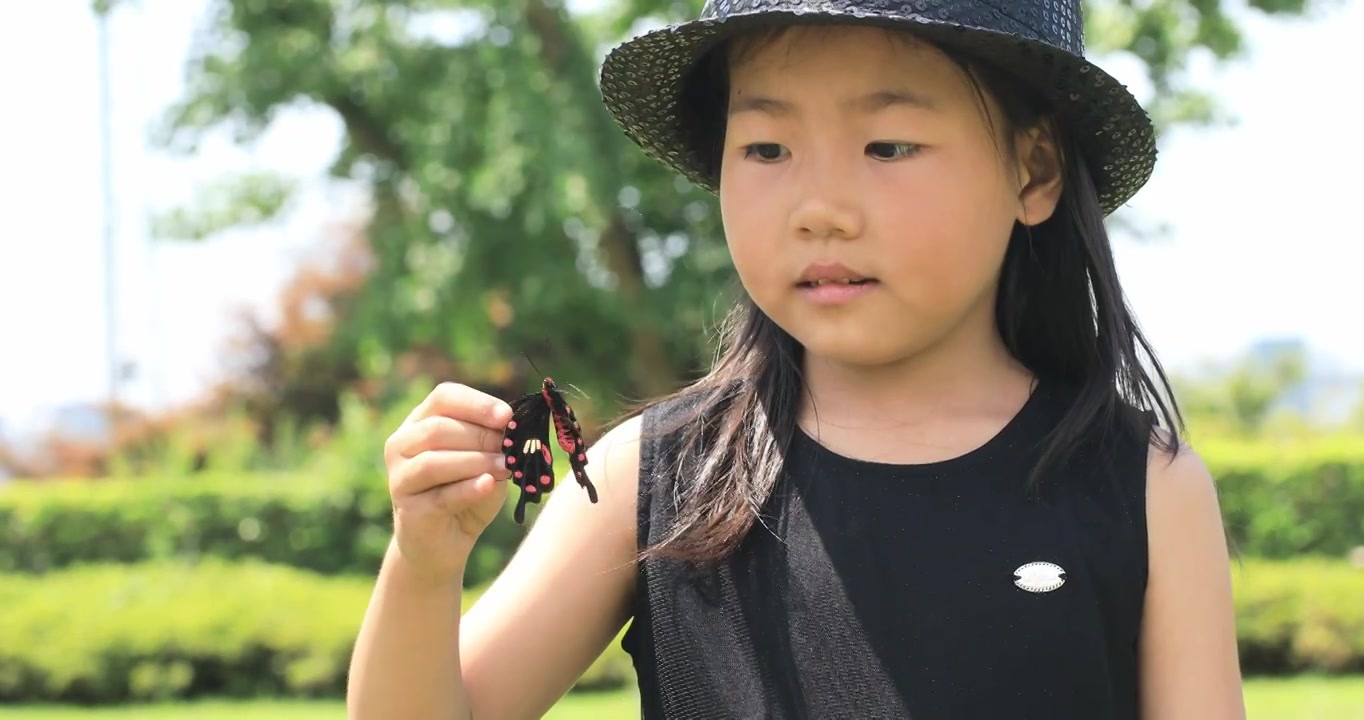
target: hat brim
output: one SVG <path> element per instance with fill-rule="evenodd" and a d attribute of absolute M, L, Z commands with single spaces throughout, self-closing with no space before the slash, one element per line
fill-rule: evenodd
<path fill-rule="evenodd" d="M 1073 132 L 1088 165 L 1102 211 L 1108 215 L 1128 201 L 1151 177 L 1156 158 L 1155 133 L 1150 118 L 1129 90 L 1109 74 L 1080 56 L 1027 36 L 1021 26 L 1017 33 L 922 17 L 897 18 L 837 12 L 802 13 L 763 11 L 713 20 L 698 20 L 644 33 L 615 47 L 607 56 L 600 71 L 603 102 L 627 136 L 648 154 L 712 193 L 718 191 L 718 179 L 704 169 L 710 166 L 688 142 L 679 105 L 682 83 L 695 62 L 718 44 L 746 31 L 814 23 L 863 25 L 905 30 L 936 44 L 963 50 L 1029 84 L 1050 102 L 1053 115 Z"/>

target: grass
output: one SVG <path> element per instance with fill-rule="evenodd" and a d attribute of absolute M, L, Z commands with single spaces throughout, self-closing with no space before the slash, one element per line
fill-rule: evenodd
<path fill-rule="evenodd" d="M 1245 695 L 1249 720 L 1276 720 L 1294 718 L 1317 720 L 1364 720 L 1364 676 L 1337 678 L 1303 676 L 1299 677 L 1248 680 L 1245 684 Z"/>
<path fill-rule="evenodd" d="M 242 702 L 214 701 L 88 708 L 61 706 L 33 706 L 7 707 L 0 716 L 7 720 L 271 720 L 336 720 L 345 718 L 344 704 L 336 701 L 267 700 Z M 546 720 L 612 720 L 638 717 L 638 692 L 632 687 L 619 691 L 569 694 L 545 716 Z"/>
<path fill-rule="evenodd" d="M 87 709 L 46 706 L 7 708 L 3 716 L 8 720 L 168 720 L 172 719 L 213 720 L 334 720 L 345 717 L 343 704 L 333 701 L 262 701 L 258 702 L 207 702 Z M 1250 679 L 1244 685 L 1249 720 L 1297 720 L 1304 717 L 1319 720 L 1364 720 L 1364 676 L 1333 678 L 1307 676 L 1281 679 Z M 549 720 L 605 720 L 637 718 L 638 702 L 636 691 L 631 688 L 621 691 L 598 693 L 576 693 L 567 697 L 545 716 Z"/>

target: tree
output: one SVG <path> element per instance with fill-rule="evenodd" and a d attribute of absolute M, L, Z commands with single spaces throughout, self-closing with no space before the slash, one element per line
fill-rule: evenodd
<path fill-rule="evenodd" d="M 1256 353 L 1249 353 L 1226 367 L 1216 369 L 1201 379 L 1180 378 L 1177 382 L 1177 394 L 1193 424 L 1220 426 L 1242 434 L 1252 435 L 1264 430 L 1272 415 L 1307 378 L 1310 360 L 1305 349 L 1295 343 L 1278 347 L 1267 347 Z"/>
<path fill-rule="evenodd" d="M 579 385 L 592 398 L 656 395 L 703 370 L 709 346 L 700 340 L 718 308 L 717 295 L 734 283 L 713 197 L 678 180 L 637 151 L 614 126 L 600 103 L 595 80 L 600 48 L 643 23 L 695 16 L 701 1 L 617 0 L 590 14 L 571 16 L 559 0 L 351 0 L 215 0 L 189 69 L 189 94 L 167 114 L 166 145 L 189 153 L 207 130 L 227 125 L 249 143 L 281 112 L 300 103 L 325 106 L 344 122 L 345 140 L 333 168 L 335 175 L 368 186 L 374 211 L 367 230 L 370 270 L 363 285 L 349 298 L 317 356 L 355 365 L 371 376 L 387 374 L 404 353 L 424 349 L 449 354 L 466 381 L 514 392 L 526 387 L 527 363 L 508 360 L 522 353 L 541 369 Z M 1095 53 L 1130 52 L 1146 63 L 1156 93 L 1150 104 L 1161 128 L 1212 120 L 1212 103 L 1183 77 L 1184 62 L 1198 48 L 1228 59 L 1241 47 L 1237 30 L 1218 0 L 1157 0 L 1145 4 L 1106 0 L 1086 4 L 1091 48 Z M 193 238 L 243 222 L 259 222 L 287 204 L 290 181 L 252 175 L 217 187 L 205 212 L 179 212 L 160 225 L 166 233 Z M 1270 13 L 1302 13 L 1305 0 L 1254 0 L 1251 7 Z M 455 38 L 434 35 L 435 26 L 462 28 Z M 579 413 L 592 418 L 594 402 L 579 399 Z M 612 400 L 602 399 L 600 413 L 613 412 Z"/>

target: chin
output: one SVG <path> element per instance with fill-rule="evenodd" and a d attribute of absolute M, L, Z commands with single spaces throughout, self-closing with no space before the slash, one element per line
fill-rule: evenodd
<path fill-rule="evenodd" d="M 806 346 L 808 357 L 846 367 L 867 368 L 880 368 L 896 364 L 912 357 L 915 353 L 876 348 L 851 348 L 844 346 L 836 346 L 828 349 Z"/>
<path fill-rule="evenodd" d="M 858 367 L 877 367 L 895 364 L 912 357 L 920 351 L 925 344 L 912 338 L 887 336 L 884 332 L 808 332 L 800 332 L 790 333 L 803 346 L 808 356 L 842 365 Z"/>

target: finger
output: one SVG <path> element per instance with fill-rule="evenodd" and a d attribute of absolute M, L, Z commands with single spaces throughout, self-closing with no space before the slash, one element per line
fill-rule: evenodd
<path fill-rule="evenodd" d="M 505 401 L 462 384 L 445 382 L 436 386 L 423 402 L 408 415 L 408 423 L 427 417 L 444 416 L 501 430 L 511 418 L 512 410 Z"/>
<path fill-rule="evenodd" d="M 505 490 L 507 478 L 497 479 L 492 475 L 484 474 L 464 482 L 455 483 L 433 488 L 430 492 L 434 493 L 435 504 L 447 512 L 453 512 L 465 508 L 486 498 L 500 488 Z"/>
<path fill-rule="evenodd" d="M 402 428 L 394 435 L 393 442 L 394 448 L 402 458 L 411 458 L 423 452 L 434 450 L 466 450 L 490 453 L 500 451 L 504 431 L 440 415 L 423 418 Z"/>
<path fill-rule="evenodd" d="M 434 450 L 422 453 L 400 464 L 390 483 L 390 493 L 393 498 L 415 495 L 439 485 L 464 481 L 486 473 L 500 478 L 508 475 L 502 454 L 453 450 Z"/>

